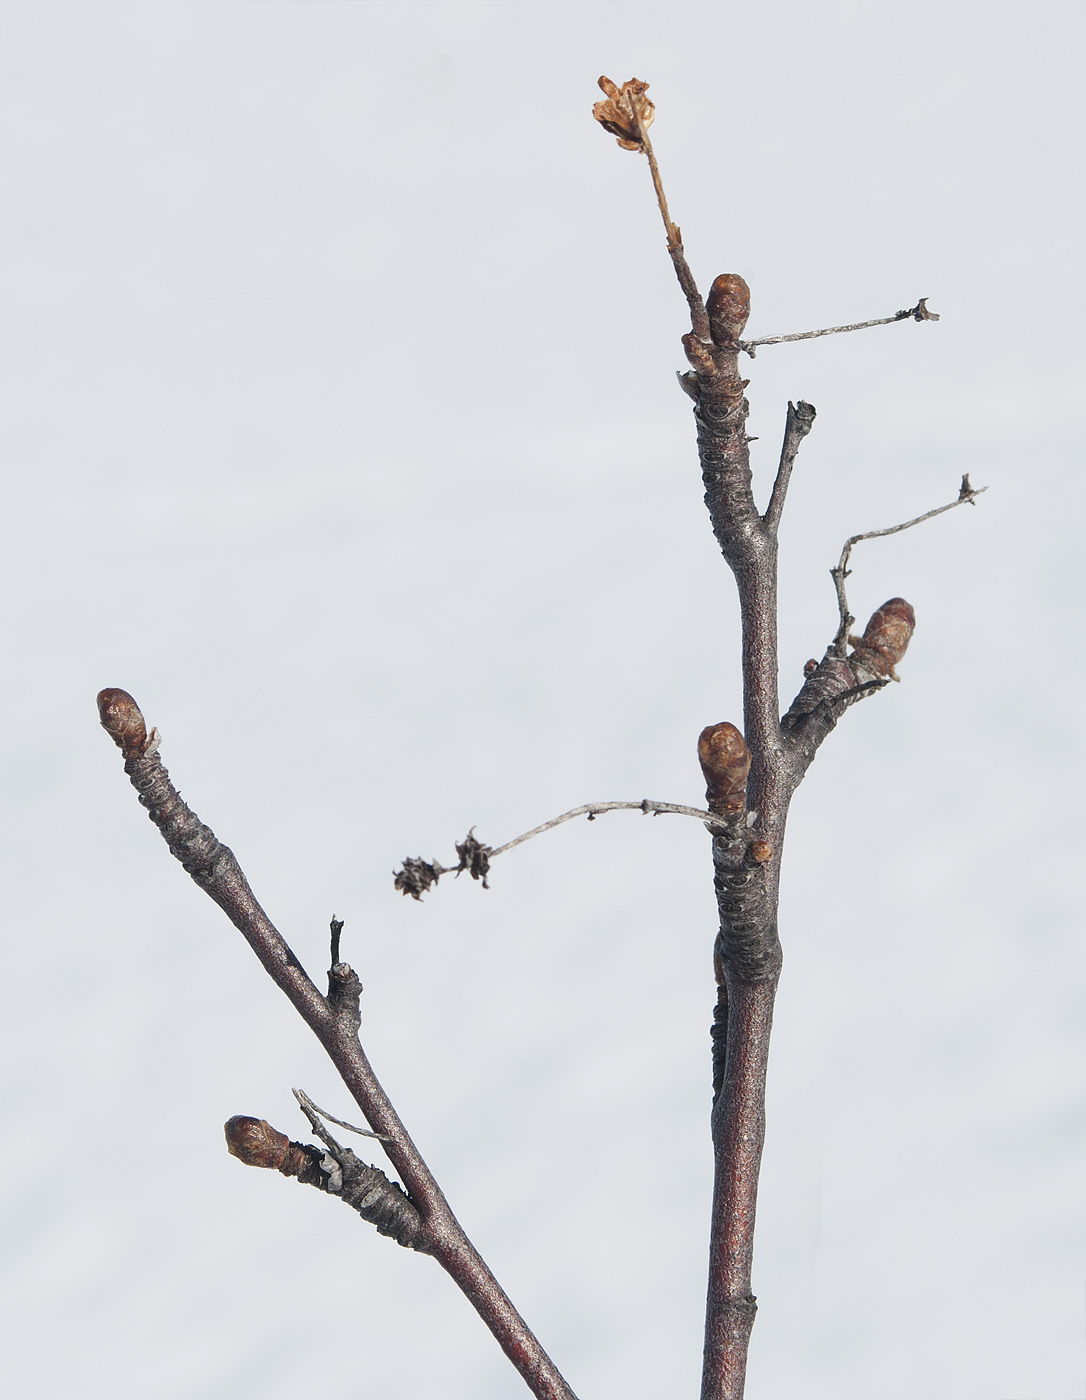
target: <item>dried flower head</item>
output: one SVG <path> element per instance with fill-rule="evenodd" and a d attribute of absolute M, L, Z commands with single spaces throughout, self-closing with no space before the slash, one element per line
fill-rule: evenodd
<path fill-rule="evenodd" d="M 626 150 L 639 151 L 643 149 L 638 123 L 639 117 L 641 129 L 647 131 L 654 119 L 654 103 L 644 95 L 650 84 L 634 78 L 624 82 L 620 88 L 606 76 L 601 76 L 597 83 L 606 96 L 606 100 L 595 103 L 592 116 L 608 131 L 615 136 L 620 147 Z"/>
<path fill-rule="evenodd" d="M 394 873 L 394 887 L 417 901 L 439 880 L 441 874 L 446 873 L 445 868 L 434 862 L 426 862 L 421 857 L 415 858 L 404 858 L 403 867 Z"/>

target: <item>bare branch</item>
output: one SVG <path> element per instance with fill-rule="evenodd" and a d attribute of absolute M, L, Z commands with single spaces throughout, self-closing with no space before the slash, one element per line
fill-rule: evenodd
<path fill-rule="evenodd" d="M 989 488 L 972 488 L 967 473 L 962 478 L 957 499 L 902 523 L 882 529 L 865 532 L 849 537 L 845 542 L 838 564 L 830 570 L 835 586 L 839 610 L 840 624 L 834 643 L 842 656 L 848 640 L 849 630 L 855 620 L 848 610 L 845 588 L 845 581 L 850 575 L 848 564 L 854 544 L 865 540 L 892 535 L 906 530 L 964 504 L 973 504 L 978 496 Z"/>
<path fill-rule="evenodd" d="M 796 404 L 788 403 L 785 431 L 778 470 L 771 495 L 770 501 L 763 519 L 768 531 L 775 537 L 778 531 L 793 466 L 802 440 L 812 429 L 816 413 L 815 407 L 801 400 Z"/>
<path fill-rule="evenodd" d="M 147 734 L 145 721 L 133 697 L 114 687 L 98 694 L 100 721 L 124 753 L 126 772 L 172 853 L 195 881 L 223 908 L 320 1042 L 402 1180 L 407 1193 L 344 1148 L 332 1152 L 337 1167 L 324 1189 L 335 1191 L 402 1244 L 433 1256 L 462 1290 L 538 1400 L 576 1400 L 573 1393 L 472 1244 L 375 1075 L 358 1038 L 360 982 L 348 964 L 336 963 L 329 972 L 330 995 L 322 996 L 257 901 L 233 855 L 181 800 L 158 756 L 157 731 Z"/>
<path fill-rule="evenodd" d="M 756 348 L 768 345 L 817 338 L 895 323 L 909 319 L 917 321 L 938 321 L 941 316 L 928 310 L 926 304 L 927 298 L 921 298 L 915 307 L 899 311 L 892 316 L 866 321 L 806 332 L 781 335 L 739 342 L 740 349 L 751 357 L 755 357 Z"/>

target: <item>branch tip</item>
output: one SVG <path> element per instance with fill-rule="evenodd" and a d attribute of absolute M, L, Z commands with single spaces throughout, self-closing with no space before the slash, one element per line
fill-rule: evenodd
<path fill-rule="evenodd" d="M 97 702 L 101 724 L 117 745 L 127 753 L 142 753 L 149 742 L 145 719 L 133 697 L 123 689 L 112 687 L 99 692 Z M 152 739 L 157 737 L 152 730 Z"/>

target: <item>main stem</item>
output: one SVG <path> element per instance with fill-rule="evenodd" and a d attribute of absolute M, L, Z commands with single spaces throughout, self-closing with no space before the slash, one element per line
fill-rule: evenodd
<path fill-rule="evenodd" d="M 713 531 L 736 578 L 741 609 L 745 736 L 752 760 L 746 797 L 753 825 L 713 837 L 720 928 L 717 947 L 719 991 L 716 1033 L 726 1047 L 711 1118 L 714 1171 L 702 1400 L 742 1400 L 748 1348 L 756 1310 L 751 1280 L 758 1182 L 765 1127 L 765 1089 L 773 1008 L 781 961 L 776 923 L 780 857 L 791 785 L 779 718 L 777 675 L 777 542 L 775 529 L 758 512 L 753 499 L 746 422 L 748 407 L 738 369 L 739 342 L 748 294 L 740 278 L 718 277 L 707 303 L 714 341 L 686 337 L 687 354 L 695 371 L 699 451 Z M 772 848 L 769 860 L 751 863 L 752 838 Z"/>

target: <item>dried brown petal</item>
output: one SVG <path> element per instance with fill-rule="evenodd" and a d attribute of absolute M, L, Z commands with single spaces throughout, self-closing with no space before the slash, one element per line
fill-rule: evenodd
<path fill-rule="evenodd" d="M 717 814 L 738 813 L 744 811 L 746 782 L 751 763 L 751 755 L 741 732 L 731 723 L 724 722 L 705 727 L 698 739 L 698 755 L 707 784 L 706 797 L 710 810 Z"/>
<path fill-rule="evenodd" d="M 750 315 L 750 290 L 744 279 L 737 274 L 722 274 L 714 280 L 706 301 L 711 333 L 714 343 L 721 345 L 732 343 L 742 334 Z"/>
<path fill-rule="evenodd" d="M 147 741 L 147 732 L 144 718 L 132 696 L 120 688 L 107 688 L 98 693 L 97 700 L 101 723 L 117 745 L 126 751 L 142 751 Z"/>
<path fill-rule="evenodd" d="M 608 131 L 617 138 L 619 145 L 624 149 L 637 151 L 643 149 L 635 113 L 639 116 L 642 129 L 647 131 L 654 119 L 654 104 L 644 95 L 649 84 L 635 78 L 627 81 L 620 88 L 609 78 L 601 76 L 597 83 L 606 96 L 606 100 L 596 103 L 593 108 L 593 116 Z"/>
<path fill-rule="evenodd" d="M 903 598 L 893 598 L 884 603 L 872 616 L 859 643 L 849 660 L 862 666 L 876 675 L 897 679 L 894 669 L 904 656 L 915 627 L 915 615 L 912 606 Z"/>

